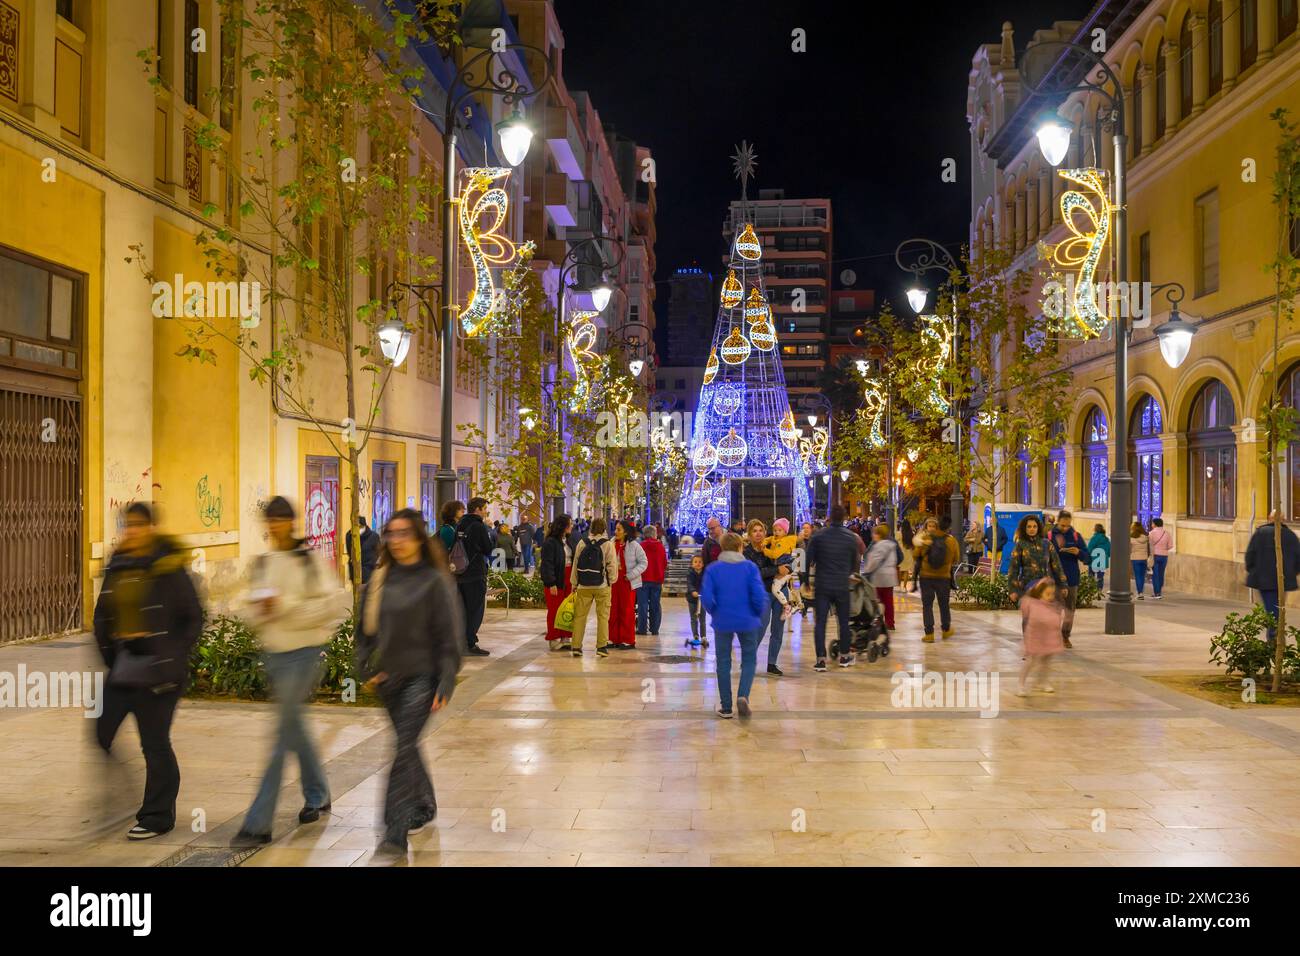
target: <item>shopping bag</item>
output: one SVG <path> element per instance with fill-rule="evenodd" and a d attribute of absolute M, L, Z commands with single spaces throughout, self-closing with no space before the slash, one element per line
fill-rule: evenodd
<path fill-rule="evenodd" d="M 572 633 L 575 610 L 575 593 L 570 593 L 561 603 L 557 609 L 554 621 L 554 626 L 556 630 Z"/>

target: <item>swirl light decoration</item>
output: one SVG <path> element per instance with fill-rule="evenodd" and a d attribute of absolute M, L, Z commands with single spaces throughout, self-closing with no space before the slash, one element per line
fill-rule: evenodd
<path fill-rule="evenodd" d="M 740 331 L 737 326 L 724 341 L 721 350 L 721 357 L 724 362 L 733 365 L 743 364 L 749 357 L 752 351 L 750 342 Z"/>
<path fill-rule="evenodd" d="M 719 442 L 717 448 L 717 462 L 726 467 L 736 467 L 743 462 L 748 453 L 748 446 L 744 438 L 737 434 L 736 430 L 733 426 Z"/>
<path fill-rule="evenodd" d="M 578 410 L 585 408 L 590 399 L 596 371 L 599 365 L 600 359 L 592 350 L 598 339 L 598 328 L 589 320 L 600 313 L 592 311 L 578 311 L 573 313 L 573 326 L 567 337 L 567 346 L 575 377 L 574 393 L 570 403 L 571 409 Z"/>
<path fill-rule="evenodd" d="M 757 286 L 753 286 L 747 300 L 744 312 L 746 320 L 752 324 L 769 317 L 770 311 L 768 304 Z"/>
<path fill-rule="evenodd" d="M 515 245 L 499 231 L 505 226 L 509 201 L 507 191 L 501 186 L 493 186 L 499 180 L 504 181 L 510 174 L 510 168 L 492 167 L 470 167 L 461 172 L 467 178 L 458 198 L 460 230 L 474 274 L 470 296 L 459 317 L 463 333 L 472 338 L 486 331 L 498 298 L 489 266 L 502 266 L 515 257 Z"/>
<path fill-rule="evenodd" d="M 941 414 L 948 411 L 949 403 L 943 393 L 942 382 L 952 353 L 953 331 L 946 318 L 935 315 L 924 315 L 919 317 L 922 323 L 920 333 L 927 345 L 927 355 L 919 360 L 916 365 L 917 375 L 924 381 L 933 383 L 928 398 L 928 403 Z"/>
<path fill-rule="evenodd" d="M 828 445 L 828 430 L 823 427 L 814 427 L 810 438 L 803 438 L 799 439 L 800 456 L 805 471 L 809 473 L 823 473 L 827 472 L 826 452 Z"/>
<path fill-rule="evenodd" d="M 717 449 L 706 441 L 703 445 L 694 450 L 692 456 L 692 470 L 701 478 L 712 472 L 718 460 Z"/>
<path fill-rule="evenodd" d="M 743 287 L 737 277 L 734 269 L 729 269 L 727 277 L 722 285 L 721 298 L 721 305 L 725 308 L 733 308 L 742 301 Z"/>
<path fill-rule="evenodd" d="M 699 475 L 692 483 L 692 493 L 702 499 L 707 499 L 712 496 L 713 486 L 705 477 Z"/>
<path fill-rule="evenodd" d="M 799 431 L 795 424 L 792 410 L 787 407 L 787 412 L 780 422 L 779 429 L 780 440 L 786 447 L 793 450 L 799 446 Z"/>
<path fill-rule="evenodd" d="M 1066 316 L 1075 323 L 1086 339 L 1097 337 L 1111 319 L 1100 309 L 1097 291 L 1097 274 L 1109 235 L 1111 219 L 1114 209 L 1107 196 L 1106 171 L 1089 167 L 1057 171 L 1061 177 L 1082 187 L 1086 192 L 1075 189 L 1064 191 L 1059 202 L 1063 222 L 1072 235 L 1051 248 L 1051 256 L 1057 265 L 1077 270 L 1066 304 Z M 1076 211 L 1087 223 L 1082 230 L 1075 218 Z"/>
<path fill-rule="evenodd" d="M 716 350 L 711 350 L 706 365 L 704 375 L 702 380 L 705 385 L 711 384 L 714 380 L 719 370 L 719 362 Z"/>
<path fill-rule="evenodd" d="M 729 417 L 735 414 L 743 404 L 743 393 L 736 385 L 723 383 L 716 389 L 713 398 L 713 408 L 722 416 Z"/>
<path fill-rule="evenodd" d="M 887 397 L 882 383 L 876 379 L 869 379 L 864 390 L 864 405 L 858 414 L 868 422 L 868 441 L 871 447 L 879 448 L 885 445 L 883 426 L 887 412 Z"/>
<path fill-rule="evenodd" d="M 761 257 L 761 244 L 755 233 L 753 223 L 746 223 L 735 242 L 735 252 L 744 259 L 750 261 L 758 261 Z"/>

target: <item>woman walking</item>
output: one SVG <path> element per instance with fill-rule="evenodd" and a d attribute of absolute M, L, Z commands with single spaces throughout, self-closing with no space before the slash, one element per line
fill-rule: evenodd
<path fill-rule="evenodd" d="M 109 562 L 93 618 L 93 631 L 108 672 L 103 697 L 103 707 L 95 728 L 98 745 L 107 753 L 127 714 L 134 714 L 146 766 L 145 792 L 128 839 L 149 840 L 174 828 L 181 773 L 169 737 L 175 710 L 188 681 L 190 653 L 203 628 L 203 610 L 188 574 L 189 552 L 157 533 L 151 508 L 142 502 L 134 502 L 125 510 L 123 535 Z"/>
<path fill-rule="evenodd" d="M 898 567 L 901 548 L 890 532 L 888 525 L 878 524 L 872 528 L 872 543 L 865 556 L 864 574 L 884 609 L 885 625 L 891 632 L 895 628 L 894 605 L 894 589 L 899 583 Z"/>
<path fill-rule="evenodd" d="M 1130 529 L 1130 552 L 1136 592 L 1138 601 L 1145 601 L 1144 591 L 1151 554 L 1150 539 L 1140 522 L 1134 521 Z"/>
<path fill-rule="evenodd" d="M 1087 549 L 1091 558 L 1090 563 L 1091 572 L 1095 577 L 1099 590 L 1104 589 L 1104 576 L 1110 565 L 1111 543 L 1105 532 L 1104 524 L 1097 523 L 1094 527 L 1094 532 L 1087 542 Z"/>
<path fill-rule="evenodd" d="M 457 528 L 466 510 L 464 503 L 457 501 L 451 501 L 444 504 L 440 513 L 440 524 L 438 536 L 446 553 L 450 554 L 456 540 Z"/>
<path fill-rule="evenodd" d="M 618 649 L 635 649 L 635 619 L 636 591 L 641 585 L 641 576 L 648 566 L 647 558 L 636 537 L 637 533 L 634 525 L 629 521 L 614 524 L 614 547 L 619 569 L 618 577 L 612 587 L 609 617 L 609 646 Z"/>
<path fill-rule="evenodd" d="M 1018 604 L 1022 595 L 1039 579 L 1046 577 L 1057 587 L 1065 586 L 1065 577 L 1057 552 L 1045 535 L 1042 522 L 1037 515 L 1026 515 L 1018 525 L 1008 571 L 1008 582 L 1012 601 Z"/>
<path fill-rule="evenodd" d="M 1172 549 L 1173 541 L 1170 532 L 1165 528 L 1162 518 L 1157 517 L 1152 519 L 1152 528 L 1148 537 L 1152 558 L 1151 580 L 1154 600 L 1161 600 L 1169 555 Z"/>
<path fill-rule="evenodd" d="M 757 565 L 743 557 L 741 536 L 729 532 L 722 535 L 720 557 L 705 570 L 701 600 L 713 621 L 715 641 L 716 671 L 720 703 L 716 713 L 724 719 L 732 717 L 731 657 L 733 642 L 738 639 L 741 646 L 741 668 L 736 704 L 741 717 L 750 717 L 749 696 L 755 674 L 761 615 L 764 608 L 770 606 L 770 594 L 764 590 Z"/>
<path fill-rule="evenodd" d="M 562 651 L 570 648 L 570 632 L 556 628 L 555 619 L 559 607 L 571 592 L 572 551 L 566 541 L 572 527 L 572 518 L 565 513 L 552 520 L 542 545 L 539 572 L 543 585 L 547 611 L 547 626 L 546 637 L 549 649 Z"/>
<path fill-rule="evenodd" d="M 431 713 L 444 707 L 453 695 L 465 637 L 461 602 L 441 548 L 427 534 L 422 516 L 411 508 L 394 513 L 385 526 L 379 564 L 364 594 L 356 640 L 357 668 L 369 687 L 376 688 L 392 721 L 396 739 L 395 753 L 387 784 L 384 813 L 385 836 L 380 849 L 406 853 L 408 833 L 420 831 L 437 817 L 437 805 L 433 786 L 419 753 L 419 739 Z"/>

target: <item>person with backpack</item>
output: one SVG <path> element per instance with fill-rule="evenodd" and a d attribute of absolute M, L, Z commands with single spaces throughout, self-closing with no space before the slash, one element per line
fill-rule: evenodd
<path fill-rule="evenodd" d="M 139 841 L 160 836 L 174 829 L 181 773 L 169 738 L 175 711 L 188 682 L 190 654 L 203 629 L 203 610 L 187 570 L 190 552 L 156 531 L 152 509 L 143 502 L 132 502 L 125 510 L 123 535 L 108 564 L 93 616 L 93 631 L 100 653 L 109 670 L 103 691 L 102 710 L 95 726 L 96 742 L 105 753 L 110 752 L 115 736 L 128 714 L 134 714 L 146 768 L 144 798 L 126 838 Z"/>
<path fill-rule="evenodd" d="M 561 514 L 552 521 L 547 535 L 542 545 L 539 566 L 539 572 L 543 586 L 547 610 L 547 624 L 546 639 L 550 649 L 563 651 L 569 649 L 570 632 L 558 629 L 555 624 L 557 610 L 571 592 L 572 552 L 567 543 L 567 537 L 573 521 L 568 514 Z"/>
<path fill-rule="evenodd" d="M 1017 528 L 1008 566 L 1008 586 L 1012 602 L 1018 605 L 1021 597 L 1040 578 L 1049 578 L 1054 588 L 1065 587 L 1066 580 L 1057 551 L 1043 533 L 1043 523 L 1037 514 L 1024 515 Z"/>
<path fill-rule="evenodd" d="M 1111 552 L 1111 544 L 1103 524 L 1098 523 L 1094 525 L 1094 532 L 1087 542 L 1087 549 L 1090 556 L 1090 569 L 1096 580 L 1099 590 L 1103 590 L 1105 574 L 1109 567 Z"/>
<path fill-rule="evenodd" d="M 1056 589 L 1056 598 L 1064 609 L 1062 628 L 1063 646 L 1068 649 L 1072 647 L 1070 639 L 1081 576 L 1081 563 L 1087 560 L 1087 546 L 1081 534 L 1072 527 L 1072 514 L 1065 510 L 1060 510 L 1053 528 L 1049 533 L 1049 539 L 1057 552 L 1066 581 L 1065 586 Z"/>
<path fill-rule="evenodd" d="M 457 585 L 464 607 L 464 626 L 467 645 L 466 653 L 471 656 L 488 656 L 490 652 L 478 645 L 478 632 L 483 620 L 486 600 L 488 563 L 495 545 L 485 523 L 488 499 L 476 497 L 469 501 L 468 510 L 457 525 L 455 543 L 451 550 L 450 568 L 457 578 Z"/>
<path fill-rule="evenodd" d="M 647 567 L 647 558 L 638 540 L 637 528 L 630 520 L 614 523 L 614 549 L 618 565 L 618 575 L 611 588 L 609 635 L 609 646 L 616 649 L 635 649 L 637 593 L 642 585 L 642 576 Z"/>
<path fill-rule="evenodd" d="M 379 849 L 406 855 L 409 834 L 420 831 L 436 819 L 438 810 L 434 788 L 422 760 L 418 740 L 432 713 L 445 707 L 452 697 L 462 659 L 463 632 L 462 603 L 452 583 L 446 559 L 435 538 L 428 536 L 422 514 L 410 508 L 396 512 L 385 525 L 379 565 L 363 596 L 356 633 L 356 665 L 359 676 L 380 695 L 394 728 L 395 749 L 386 789 L 383 820 L 386 833 Z"/>
<path fill-rule="evenodd" d="M 595 607 L 597 635 L 596 653 L 599 658 L 608 657 L 609 623 L 612 585 L 618 581 L 619 565 L 613 541 L 605 536 L 606 522 L 602 516 L 591 519 L 588 532 L 578 543 L 573 556 L 574 626 L 571 639 L 571 652 L 574 657 L 581 658 L 588 614 Z"/>
<path fill-rule="evenodd" d="M 316 822 L 332 805 L 325 771 L 307 726 L 305 706 L 319 684 L 322 656 L 336 629 L 350 611 L 350 592 L 338 585 L 336 575 L 321 554 L 294 536 L 295 510 L 285 498 L 277 496 L 268 502 L 263 513 L 272 550 L 254 559 L 241 614 L 250 624 L 264 651 L 264 662 L 277 705 L 277 728 L 271 756 L 254 799 L 233 842 L 237 845 L 269 844 L 287 754 L 297 755 L 304 804 L 298 818 L 301 824 Z"/>
<path fill-rule="evenodd" d="M 891 631 L 895 628 L 894 605 L 894 589 L 899 584 L 898 567 L 902 550 L 887 524 L 877 524 L 872 527 L 872 543 L 865 556 L 864 573 L 883 607 L 886 628 Z"/>
<path fill-rule="evenodd" d="M 914 554 L 922 603 L 923 619 L 923 643 L 933 643 L 935 626 L 934 605 L 937 600 L 939 610 L 939 621 L 943 639 L 950 639 L 953 635 L 950 599 L 952 584 L 952 567 L 961 558 L 956 538 L 941 528 L 938 518 L 927 518 L 924 526 L 917 536 L 918 545 Z"/>
<path fill-rule="evenodd" d="M 1157 517 L 1152 519 L 1152 528 L 1148 537 L 1152 556 L 1152 564 L 1151 579 L 1154 600 L 1161 600 L 1167 564 L 1173 545 L 1172 535 L 1164 526 L 1163 518 Z"/>
<path fill-rule="evenodd" d="M 826 672 L 826 629 L 830 608 L 834 606 L 837 617 L 840 648 L 839 665 L 846 668 L 853 664 L 849 625 L 850 603 L 850 577 L 859 570 L 865 549 L 860 537 L 844 527 L 845 509 L 840 504 L 830 508 L 830 525 L 813 535 L 807 549 L 807 567 L 810 578 L 815 576 L 813 583 L 813 599 L 815 611 L 814 639 L 816 656 L 815 671 Z"/>
<path fill-rule="evenodd" d="M 440 512 L 440 519 L 441 523 L 438 532 L 438 536 L 446 553 L 450 555 L 456 543 L 457 528 L 460 521 L 465 512 L 465 504 L 459 501 L 450 501 L 443 505 Z"/>
<path fill-rule="evenodd" d="M 759 626 L 763 609 L 770 606 L 770 594 L 763 586 L 757 566 L 742 555 L 742 537 L 730 532 L 722 535 L 720 557 L 705 570 L 701 599 L 714 621 L 716 676 L 720 702 L 716 712 L 722 719 L 733 717 L 731 673 L 733 643 L 738 639 L 741 647 L 741 670 L 736 700 L 737 710 L 743 719 L 751 715 L 749 699 L 756 668 L 757 648 L 761 636 Z"/>

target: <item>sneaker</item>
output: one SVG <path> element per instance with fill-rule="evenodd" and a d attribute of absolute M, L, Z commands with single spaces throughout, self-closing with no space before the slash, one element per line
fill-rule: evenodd
<path fill-rule="evenodd" d="M 720 718 L 725 719 L 730 719 L 734 717 L 733 711 L 729 708 L 724 709 L 720 705 L 715 711 Z"/>
<path fill-rule="evenodd" d="M 1073 646 L 1072 643 L 1068 637 L 1064 637 L 1063 640 L 1063 646 L 1068 649 L 1072 649 Z"/>
<path fill-rule="evenodd" d="M 825 673 L 827 669 L 825 658 L 819 658 L 814 665 L 814 671 Z"/>
<path fill-rule="evenodd" d="M 573 658 L 580 658 L 584 655 L 580 649 L 572 649 L 571 654 Z"/>
<path fill-rule="evenodd" d="M 848 668 L 854 663 L 854 659 L 852 655 L 841 655 L 838 662 L 842 668 Z"/>
<path fill-rule="evenodd" d="M 1016 696 L 1022 698 L 1026 698 L 1030 696 L 1028 690 L 1021 688 L 1016 691 Z"/>
<path fill-rule="evenodd" d="M 1145 599 L 1144 595 L 1140 593 L 1137 596 L 1137 600 L 1140 601 L 1144 601 Z"/>
<path fill-rule="evenodd" d="M 751 716 L 751 709 L 747 697 L 739 697 L 737 701 L 737 708 L 740 717 L 747 718 Z"/>
<path fill-rule="evenodd" d="M 571 642 L 566 641 L 559 644 L 557 650 L 561 652 L 569 650 L 572 650 Z"/>
<path fill-rule="evenodd" d="M 767 668 L 767 674 L 775 676 L 783 676 L 783 672 L 775 664 L 769 664 Z"/>
<path fill-rule="evenodd" d="M 376 855 L 394 855 L 406 857 L 409 848 L 404 843 L 400 844 L 393 840 L 389 839 L 384 839 L 377 848 Z"/>
<path fill-rule="evenodd" d="M 609 654 L 608 646 L 604 647 L 597 647 L 596 653 L 599 658 L 607 658 Z"/>
<path fill-rule="evenodd" d="M 1162 595 L 1158 594 L 1154 594 L 1153 597 L 1154 600 L 1160 600 L 1162 599 Z"/>
<path fill-rule="evenodd" d="M 1050 685 L 1043 685 L 1038 688 L 1042 693 L 1049 694 L 1055 694 L 1055 688 Z"/>
<path fill-rule="evenodd" d="M 270 834 L 257 834 L 241 829 L 231 841 L 231 847 L 248 847 L 269 844 L 272 838 Z M 127 835 L 133 839 L 141 839 L 147 837 L 135 837 L 130 835 L 143 828 L 136 827 Z"/>
<path fill-rule="evenodd" d="M 698 638 L 693 638 L 689 643 L 692 648 L 697 648 L 701 647 L 702 641 Z"/>
<path fill-rule="evenodd" d="M 925 633 L 922 638 L 922 641 L 926 643 L 934 643 L 934 637 L 933 633 Z"/>
<path fill-rule="evenodd" d="M 942 638 L 945 640 L 952 638 L 954 634 L 952 627 L 942 631 Z"/>
<path fill-rule="evenodd" d="M 161 836 L 169 830 L 157 830 L 137 824 L 130 829 L 127 834 L 127 838 L 131 840 L 145 840 Z M 263 842 L 270 842 L 270 837 L 268 834 Z"/>
<path fill-rule="evenodd" d="M 329 812 L 331 809 L 331 804 L 327 803 L 320 807 L 315 807 L 305 806 L 300 812 L 298 816 L 299 822 L 301 824 L 313 823 L 318 821 L 322 812 Z"/>
<path fill-rule="evenodd" d="M 467 654 L 470 656 L 490 656 L 490 651 L 475 644 L 467 649 Z"/>

